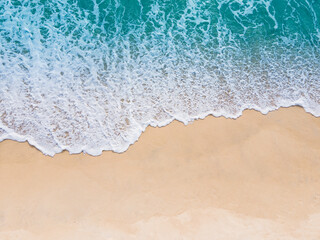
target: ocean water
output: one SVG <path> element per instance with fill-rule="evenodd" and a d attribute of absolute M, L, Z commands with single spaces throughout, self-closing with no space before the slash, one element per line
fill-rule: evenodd
<path fill-rule="evenodd" d="M 65 149 L 73 153 L 85 152 L 97 156 L 104 150 L 124 151 L 137 140 L 147 126 L 163 126 L 176 119 L 185 123 L 210 115 L 238 118 L 244 109 L 255 109 L 263 113 L 283 107 L 299 105 L 315 116 L 320 116 L 320 0 L 314 0 L 25 0 L 0 0 L 0 140 L 9 139 L 28 141 L 46 154 L 53 155 Z"/>

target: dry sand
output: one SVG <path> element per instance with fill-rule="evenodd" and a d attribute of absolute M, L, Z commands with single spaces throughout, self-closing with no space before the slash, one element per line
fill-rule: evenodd
<path fill-rule="evenodd" d="M 237 120 L 209 117 L 186 126 L 176 121 L 163 128 L 148 128 L 138 141 L 123 154 L 104 152 L 99 158 L 83 154 L 70 155 L 66 152 L 57 155 L 53 158 L 46 156 L 26 143 L 7 141 L 0 143 L 0 240 L 16 240 L 53 240 L 160 239 L 256 240 L 269 239 L 320 239 L 320 118 L 315 118 L 297 106 L 280 110 L 264 115 L 255 111 L 248 110 Z"/>

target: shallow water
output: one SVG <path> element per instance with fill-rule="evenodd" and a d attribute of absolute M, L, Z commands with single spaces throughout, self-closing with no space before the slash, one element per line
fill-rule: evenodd
<path fill-rule="evenodd" d="M 251 108 L 265 113 L 283 106 L 299 105 L 315 116 L 320 116 L 320 0 L 276 0 L 272 1 L 242 0 L 166 0 L 50 0 L 1 0 L 0 8 L 0 140 L 13 139 L 20 141 L 28 140 L 45 154 L 53 155 L 65 149 L 74 154 L 83 151 L 97 156 L 103 150 L 124 151 L 136 140 L 148 125 L 163 126 L 176 119 L 185 123 L 209 115 L 238 118 L 244 109 Z"/>

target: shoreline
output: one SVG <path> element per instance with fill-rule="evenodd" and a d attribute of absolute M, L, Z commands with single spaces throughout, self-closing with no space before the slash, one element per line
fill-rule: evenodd
<path fill-rule="evenodd" d="M 194 123 L 195 121 L 199 121 L 204 120 L 208 118 L 218 118 L 228 120 L 236 120 L 242 117 L 245 112 L 249 111 L 249 112 L 253 111 L 263 115 L 268 115 L 268 114 L 282 109 L 299 108 L 303 109 L 305 113 L 310 115 L 316 118 L 320 118 L 320 116 L 317 116 L 310 112 L 305 109 L 302 105 L 296 104 L 297 105 L 283 106 L 276 109 L 270 110 L 266 112 L 262 112 L 259 110 L 252 108 L 247 108 L 243 109 L 238 117 L 227 117 L 223 115 L 216 116 L 212 113 L 207 113 L 188 121 L 187 123 L 177 119 L 169 120 L 168 123 L 158 126 L 147 125 L 141 132 L 137 140 L 136 140 L 128 146 L 126 150 L 119 152 L 112 150 L 102 150 L 100 154 L 90 154 L 84 149 L 80 152 L 70 152 L 70 149 L 63 149 L 62 151 L 53 153 L 52 155 L 45 153 L 41 146 L 36 146 L 38 145 L 33 139 L 29 139 L 25 137 L 18 136 L 16 140 L 12 137 L 1 140 L 0 143 L 7 141 L 13 141 L 19 143 L 26 143 L 30 146 L 41 152 L 43 155 L 53 157 L 58 154 L 66 152 L 72 155 L 83 154 L 87 154 L 94 157 L 99 157 L 105 152 L 111 152 L 117 154 L 122 154 L 129 150 L 132 146 L 138 142 L 141 137 L 148 128 L 155 128 L 155 129 L 167 127 L 169 125 L 176 122 L 187 126 Z M 17 140 L 19 139 L 26 139 L 24 140 Z"/>
<path fill-rule="evenodd" d="M 240 118 L 234 119 L 209 116 L 186 125 L 176 120 L 163 127 L 147 127 L 138 140 L 123 153 L 104 151 L 99 157 L 86 154 L 70 154 L 66 150 L 52 157 L 46 156 L 33 146 L 11 140 L 5 140 L 0 143 L 0 192 L 4 193 L 0 199 L 0 238 L 11 239 L 107 239 L 161 239 L 236 239 L 240 236 L 251 239 L 314 239 L 320 236 L 320 188 L 320 119 L 307 112 L 303 108 L 296 106 L 276 110 L 263 114 L 255 110 L 245 110 Z"/>

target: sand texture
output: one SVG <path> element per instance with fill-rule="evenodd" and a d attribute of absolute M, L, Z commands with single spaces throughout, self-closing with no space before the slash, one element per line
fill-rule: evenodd
<path fill-rule="evenodd" d="M 161 239 L 231 240 L 320 239 L 320 118 L 316 118 L 297 107 L 279 109 L 266 115 L 248 109 L 238 120 L 209 117 L 186 126 L 176 121 L 163 128 L 148 128 L 138 141 L 122 154 L 105 152 L 98 158 L 83 154 L 70 155 L 67 151 L 50 158 L 26 143 L 19 143 L 8 140 L 0 143 L 0 240 L 52 240 Z"/>

